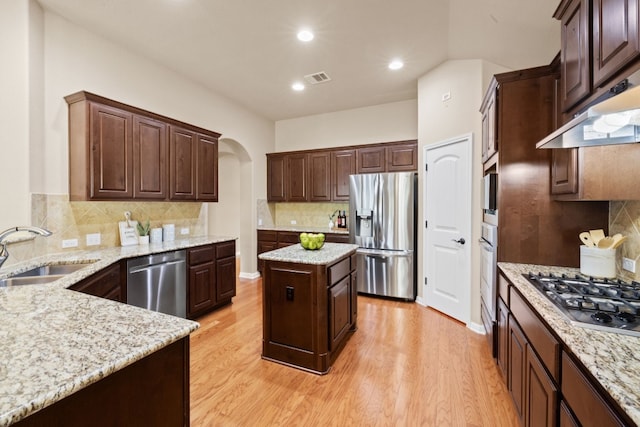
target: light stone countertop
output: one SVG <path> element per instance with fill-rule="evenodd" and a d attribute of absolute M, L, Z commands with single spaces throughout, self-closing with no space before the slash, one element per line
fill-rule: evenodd
<path fill-rule="evenodd" d="M 521 275 L 531 272 L 554 273 L 559 274 L 566 273 L 572 275 L 579 273 L 579 269 L 524 264 L 501 263 L 497 264 L 507 277 L 574 354 L 635 423 L 640 425 L 640 337 L 591 329 L 575 325 L 548 299 Z"/>
<path fill-rule="evenodd" d="M 359 245 L 335 243 L 324 243 L 323 247 L 318 250 L 306 250 L 300 244 L 296 244 L 282 248 L 260 254 L 258 258 L 262 260 L 271 261 L 288 262 L 304 264 L 327 265 L 357 250 Z"/>
<path fill-rule="evenodd" d="M 95 261 L 95 262 L 50 284 L 7 287 L 0 288 L 0 426 L 8 426 L 47 406 L 56 402 L 188 335 L 200 326 L 196 322 L 72 291 L 65 288 L 119 260 L 236 239 L 232 237 L 204 236 L 155 244 L 46 255 L 26 262 L 4 267 L 0 272 L 0 279 L 42 265 L 61 263 Z"/>
<path fill-rule="evenodd" d="M 258 226 L 256 230 L 277 231 L 289 231 L 301 233 L 301 232 L 322 233 L 344 234 L 347 235 L 349 234 L 349 230 L 345 228 L 334 228 L 330 229 L 329 227 L 317 227 L 305 226 L 292 225 L 288 226 Z"/>

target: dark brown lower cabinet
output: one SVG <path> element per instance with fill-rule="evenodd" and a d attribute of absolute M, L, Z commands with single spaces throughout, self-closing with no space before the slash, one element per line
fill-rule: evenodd
<path fill-rule="evenodd" d="M 498 338 L 497 363 L 501 371 L 507 373 L 506 381 L 522 426 L 527 427 L 549 426 L 574 427 L 630 426 L 635 425 L 614 402 L 584 367 L 566 348 L 563 342 L 558 339 L 544 321 L 506 277 L 501 270 L 498 279 L 500 289 L 497 307 Z M 502 298 L 506 296 L 507 304 Z"/>
<path fill-rule="evenodd" d="M 69 289 L 111 300 L 126 303 L 126 277 L 121 262 L 118 262 L 70 286 Z"/>
<path fill-rule="evenodd" d="M 187 251 L 188 274 L 187 287 L 187 317 L 193 319 L 209 312 L 214 309 L 231 302 L 232 297 L 236 295 L 235 246 L 235 240 L 221 243 L 200 246 L 192 248 Z"/>
<path fill-rule="evenodd" d="M 356 328 L 357 305 L 355 279 L 356 263 L 355 256 L 346 256 L 327 265 L 306 264 L 278 261 L 264 261 L 263 280 L 263 358 L 318 374 L 324 374 L 328 372 L 350 335 Z"/>
<path fill-rule="evenodd" d="M 558 393 L 557 388 L 530 345 L 527 345 L 526 362 L 525 395 L 527 399 L 525 406 L 525 426 L 554 426 L 558 424 L 556 420 Z"/>
<path fill-rule="evenodd" d="M 525 405 L 526 401 L 525 390 L 525 383 L 526 349 L 527 343 L 523 333 L 511 314 L 508 321 L 509 337 L 508 388 L 513 400 L 516 410 L 521 421 L 525 419 Z"/>
<path fill-rule="evenodd" d="M 189 352 L 189 337 L 185 337 L 174 343 L 167 346 L 83 389 L 39 411 L 15 424 L 16 427 L 31 427 L 54 426 L 75 427 L 94 426 L 98 427 L 117 426 L 190 426 Z"/>

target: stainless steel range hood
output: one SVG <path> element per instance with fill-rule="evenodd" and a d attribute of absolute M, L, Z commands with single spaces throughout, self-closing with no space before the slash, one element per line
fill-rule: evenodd
<path fill-rule="evenodd" d="M 536 148 L 566 148 L 596 146 L 635 143 L 640 142 L 640 70 L 614 86 L 605 94 L 596 100 L 589 108 L 536 144 Z"/>

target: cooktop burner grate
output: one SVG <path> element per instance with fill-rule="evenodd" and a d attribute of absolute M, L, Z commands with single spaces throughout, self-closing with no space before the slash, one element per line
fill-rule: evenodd
<path fill-rule="evenodd" d="M 541 274 L 530 273 L 522 275 L 542 293 L 565 315 L 574 323 L 584 327 L 633 335 L 640 336 L 640 282 L 627 282 L 617 279 L 601 279 L 577 275 L 571 276 L 565 275 Z"/>

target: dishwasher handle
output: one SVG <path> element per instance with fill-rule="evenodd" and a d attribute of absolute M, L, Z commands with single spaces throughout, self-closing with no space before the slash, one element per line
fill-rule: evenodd
<path fill-rule="evenodd" d="M 129 274 L 133 274 L 151 269 L 160 268 L 166 266 L 174 265 L 178 264 L 182 264 L 186 262 L 183 258 L 182 260 L 170 261 L 163 262 L 159 263 L 150 264 L 146 264 L 142 266 L 137 266 L 128 270 Z"/>

